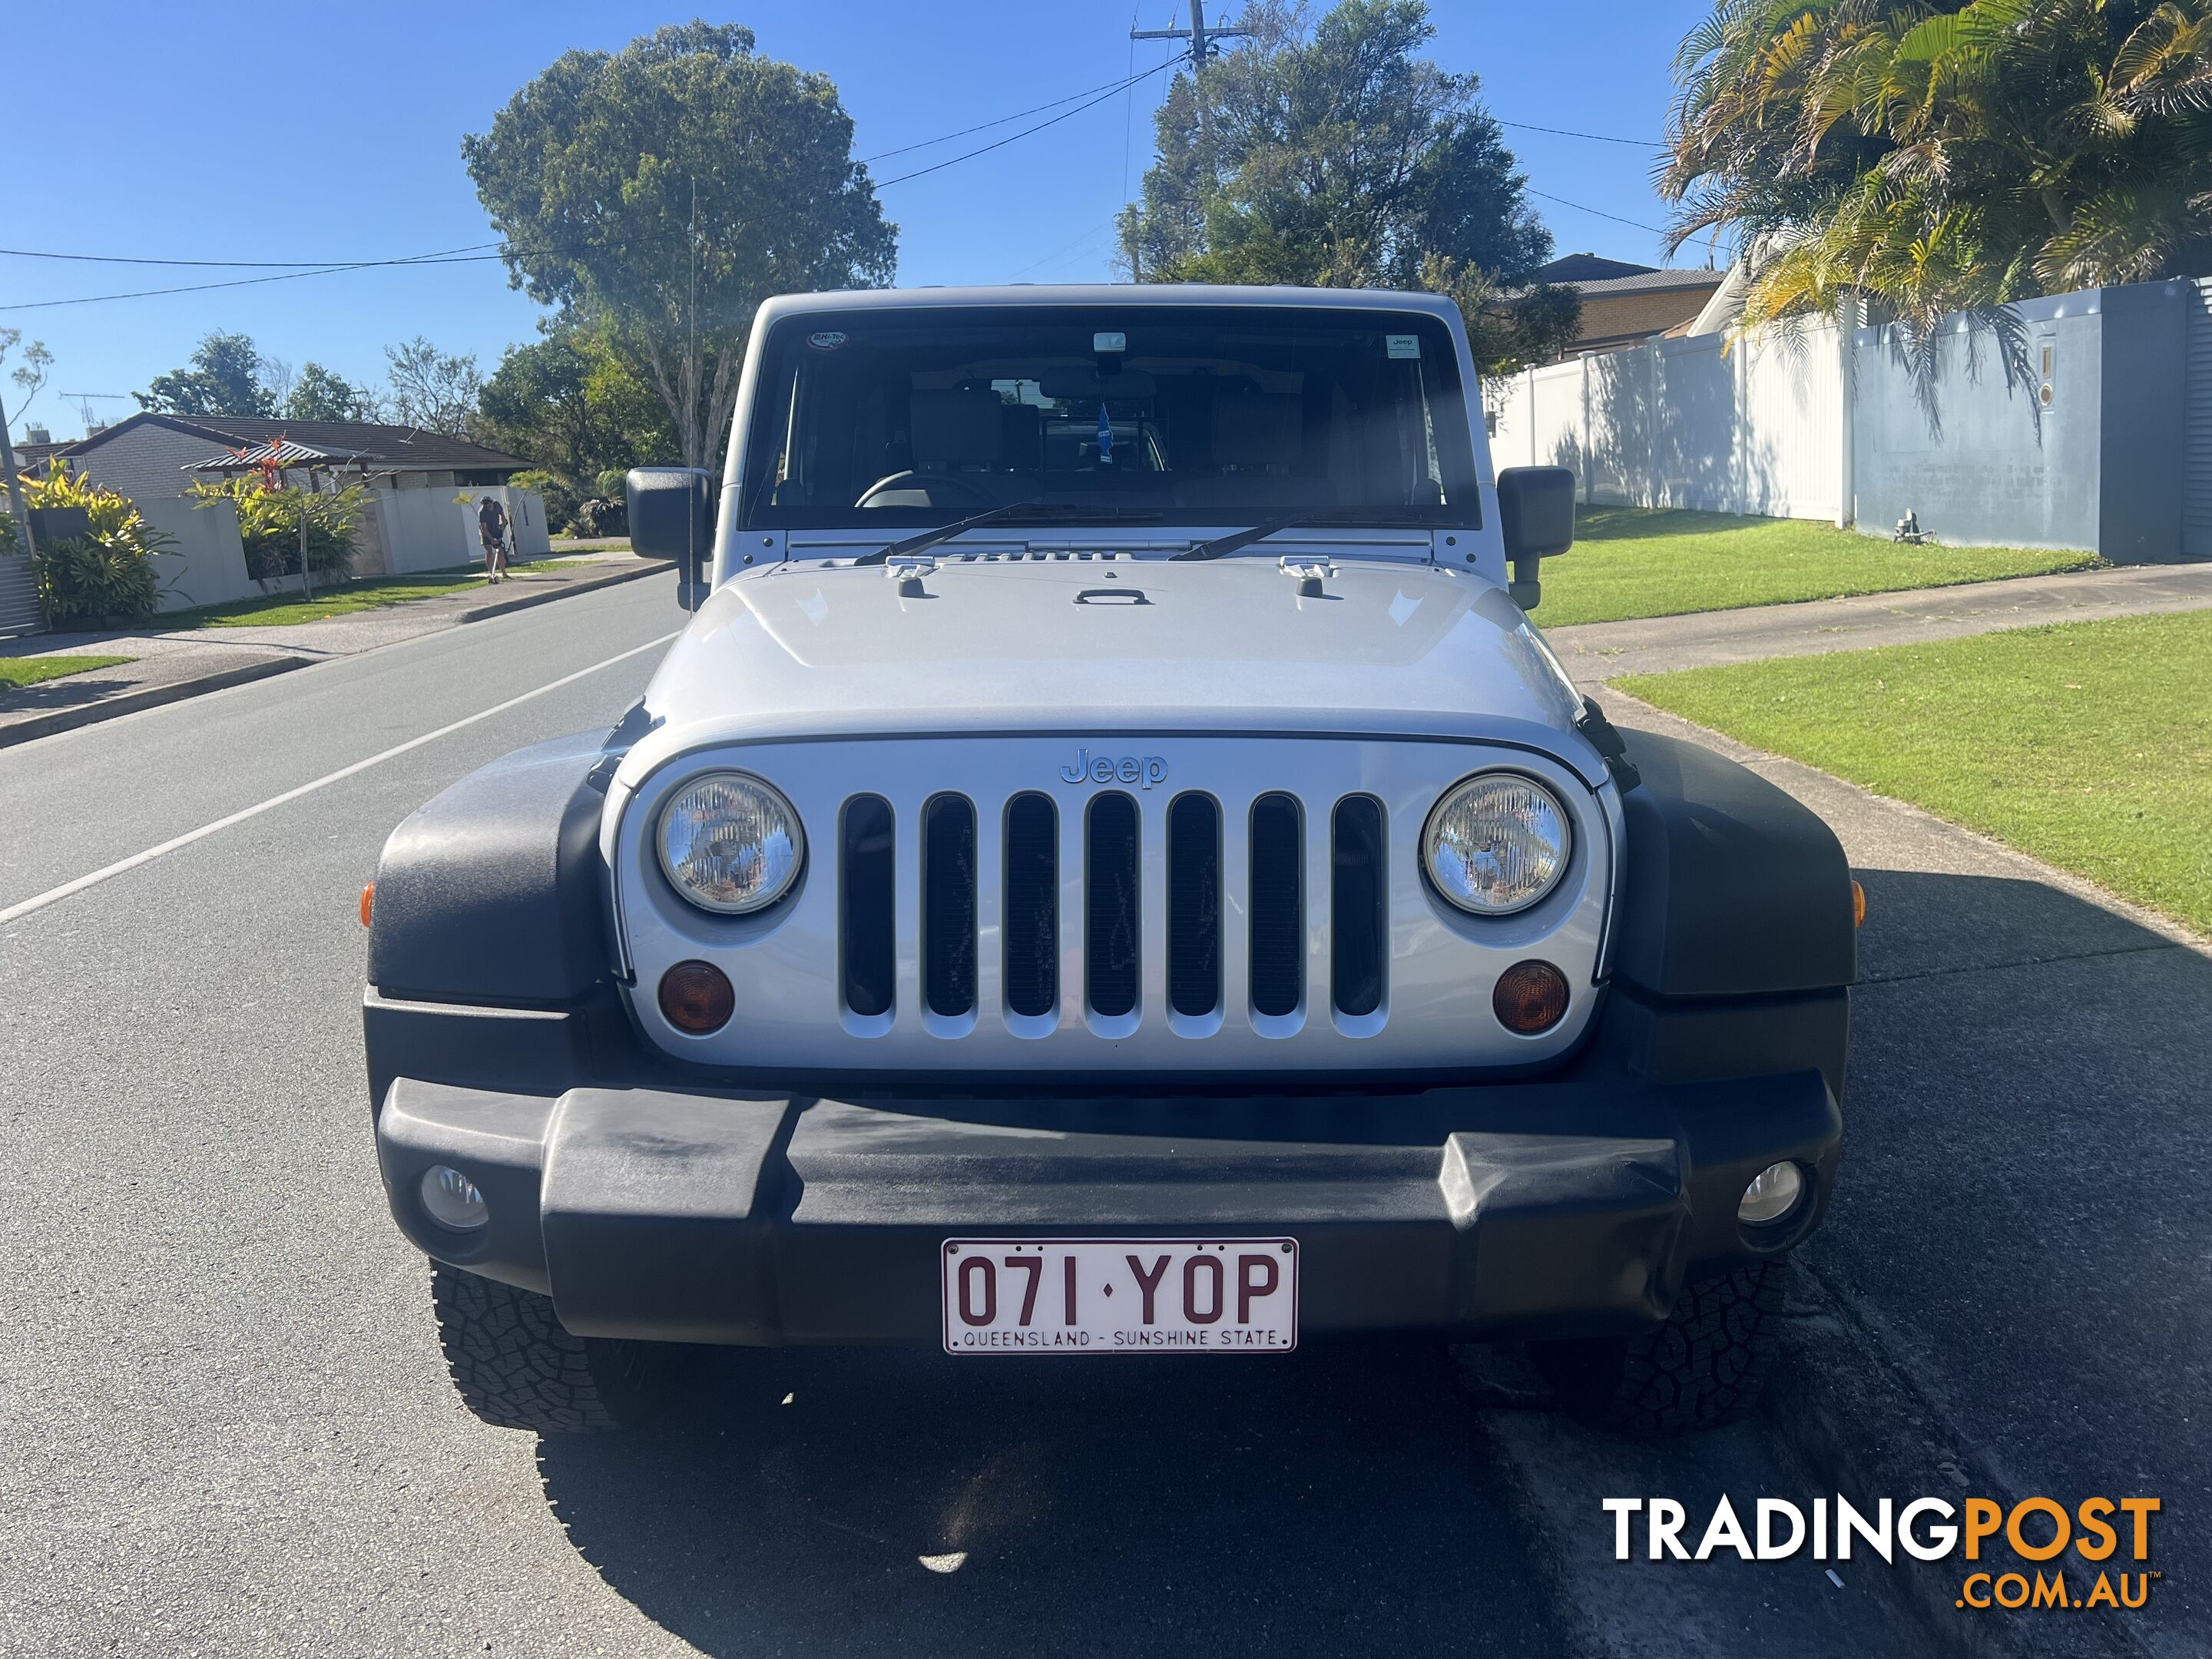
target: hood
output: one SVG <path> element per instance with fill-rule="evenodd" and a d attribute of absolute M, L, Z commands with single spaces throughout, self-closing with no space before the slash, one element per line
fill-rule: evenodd
<path fill-rule="evenodd" d="M 1500 588 L 1476 575 L 1424 564 L 1341 562 L 1318 584 L 1288 573 L 1271 556 L 1181 563 L 1127 557 L 955 554 L 920 576 L 889 574 L 884 568 L 792 563 L 741 577 L 719 587 L 672 648 L 647 693 L 647 712 L 659 726 L 634 760 L 725 742 L 830 736 L 1139 732 L 1458 738 L 1509 742 L 1559 756 L 1597 784 L 1603 765 L 1571 724 L 1580 703 L 1521 611 Z"/>

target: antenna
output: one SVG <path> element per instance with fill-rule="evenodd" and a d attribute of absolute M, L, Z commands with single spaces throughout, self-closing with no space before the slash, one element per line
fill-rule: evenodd
<path fill-rule="evenodd" d="M 75 402 L 88 436 L 110 424 L 99 419 L 92 406 L 94 401 L 132 401 L 127 394 L 105 394 L 64 392 L 56 394 L 64 399 Z"/>

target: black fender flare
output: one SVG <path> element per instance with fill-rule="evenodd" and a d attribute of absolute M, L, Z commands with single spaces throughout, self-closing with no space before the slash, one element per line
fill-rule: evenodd
<path fill-rule="evenodd" d="M 380 994 L 390 999 L 548 1006 L 573 1003 L 615 971 L 608 882 L 598 842 L 607 784 L 619 756 L 603 731 L 544 741 L 514 752 L 463 777 L 404 820 L 388 838 L 379 862 L 372 910 L 367 978 Z"/>

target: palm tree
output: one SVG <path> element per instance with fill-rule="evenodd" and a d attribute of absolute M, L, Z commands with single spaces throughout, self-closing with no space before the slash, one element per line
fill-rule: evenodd
<path fill-rule="evenodd" d="M 2012 301 L 2084 287 L 2212 272 L 2212 0 L 1720 0 L 1711 17 L 1686 40 L 1677 57 L 1678 97 L 1658 185 L 1680 208 L 1671 233 L 1675 247 L 1703 233 L 1731 234 L 1753 266 L 1744 325 L 1827 312 L 1853 298 L 1899 323 L 1904 347 L 1923 380 L 1932 375 L 1936 321 L 1954 309 L 1999 313 Z"/>

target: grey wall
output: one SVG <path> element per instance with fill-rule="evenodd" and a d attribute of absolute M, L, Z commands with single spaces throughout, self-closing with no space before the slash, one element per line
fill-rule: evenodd
<path fill-rule="evenodd" d="M 1888 327 L 1861 328 L 1855 341 L 1855 520 L 1863 532 L 1884 534 L 1908 511 L 1915 513 L 1923 531 L 1948 543 L 2094 549 L 2100 545 L 2099 473 L 2101 406 L 2100 290 L 2023 302 L 2020 307 L 2035 380 L 2008 385 L 1996 337 L 1985 327 L 1959 319 L 1941 343 L 1934 398 L 1938 425 L 1933 429 Z M 2052 398 L 2038 422 L 2040 352 L 2048 344 L 2053 356 Z"/>
<path fill-rule="evenodd" d="M 2194 297 L 2192 283 L 2168 283 L 2102 289 L 2101 435 L 2099 551 L 2115 562 L 2133 563 L 2182 558 L 2183 488 L 2186 469 L 2182 414 L 2187 392 L 2188 301 Z"/>

